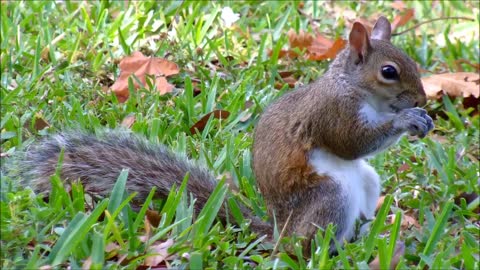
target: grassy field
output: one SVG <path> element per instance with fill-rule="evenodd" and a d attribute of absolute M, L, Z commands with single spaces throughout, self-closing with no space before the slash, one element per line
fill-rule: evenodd
<path fill-rule="evenodd" d="M 366 268 L 375 259 L 384 268 L 393 260 L 398 260 L 397 268 L 442 269 L 479 269 L 479 198 L 474 195 L 479 193 L 479 107 L 465 108 L 461 98 L 444 97 L 436 101 L 430 101 L 426 108 L 435 120 L 436 129 L 425 139 L 415 140 L 405 137 L 394 147 L 370 160 L 382 178 L 385 200 L 369 233 L 338 250 L 338 254 L 330 256 L 321 241 L 332 236 L 332 228 L 319 232 L 310 258 L 302 258 L 298 239 L 282 239 L 276 249 L 249 231 L 247 224 L 224 226 L 213 219 L 215 211 L 203 211 L 196 220 L 192 218 L 191 198 L 173 190 L 168 200 L 151 202 L 151 197 L 139 213 L 130 209 L 130 198 L 123 194 L 126 175 L 121 175 L 110 197 L 92 201 L 78 184 L 66 193 L 57 177 L 52 177 L 54 188 L 47 201 L 27 187 L 18 185 L 20 180 L 4 175 L 7 159 L 40 137 L 69 128 L 83 128 L 93 132 L 104 127 L 116 128 L 129 119 L 134 121 L 130 129 L 156 143 L 161 143 L 204 164 L 216 175 L 226 175 L 239 186 L 239 198 L 251 206 L 258 216 L 265 217 L 264 203 L 254 183 L 251 167 L 252 132 L 260 114 L 272 100 L 293 89 L 282 78 L 282 72 L 290 71 L 298 84 L 305 84 L 321 75 L 328 68 L 328 62 L 278 58 L 280 50 L 289 46 L 287 34 L 290 29 L 313 32 L 313 28 L 329 38 L 346 37 L 349 30 L 347 17 L 372 19 L 382 13 L 391 20 L 400 12 L 388 2 L 299 2 L 295 1 L 239 2 L 163 1 L 159 2 L 129 1 L 72 2 L 68 1 L 1 1 L 1 155 L 2 169 L 1 192 L 1 269 L 102 268 L 145 269 L 149 266 L 192 269 L 215 268 L 301 269 Z M 478 3 L 455 1 L 447 2 L 405 1 L 406 7 L 415 9 L 415 17 L 397 32 L 429 19 L 451 16 L 470 17 L 475 21 L 446 19 L 425 24 L 413 30 L 392 38 L 392 42 L 409 54 L 427 74 L 459 71 L 455 60 L 462 59 L 479 64 L 478 34 L 472 38 L 472 29 L 478 29 L 479 17 Z M 114 94 L 105 92 L 119 75 L 119 60 L 135 51 L 169 59 L 180 67 L 180 73 L 167 78 L 175 87 L 172 93 L 164 95 L 143 89 L 132 93 L 126 103 L 120 103 Z M 231 114 L 225 120 L 211 119 L 203 131 L 191 134 L 190 128 L 205 115 L 218 108 Z M 228 6 L 240 16 L 230 28 L 221 17 L 222 9 Z M 226 191 L 220 186 L 210 201 L 212 209 L 220 205 Z M 395 245 L 397 241 L 405 244 L 403 255 L 395 256 Z M 293 243 L 296 253 L 290 254 L 284 251 L 285 243 Z M 472 66 L 462 64 L 463 70 L 477 72 Z M 160 218 L 158 226 L 152 227 L 152 219 Z M 147 210 L 147 206 L 159 211 L 159 215 Z"/>

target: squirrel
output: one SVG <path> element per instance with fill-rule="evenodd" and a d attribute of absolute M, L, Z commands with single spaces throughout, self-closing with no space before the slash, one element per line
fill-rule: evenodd
<path fill-rule="evenodd" d="M 393 145 L 405 133 L 423 138 L 433 127 L 433 121 L 421 107 L 426 103 L 426 98 L 415 62 L 390 42 L 391 26 L 386 17 L 380 17 L 374 26 L 370 37 L 365 25 L 355 22 L 349 35 L 349 45 L 336 57 L 325 74 L 315 81 L 284 95 L 268 106 L 261 115 L 254 132 L 253 153 L 253 169 L 257 184 L 266 202 L 269 217 L 288 235 L 296 234 L 304 237 L 308 246 L 318 229 L 331 223 L 336 226 L 336 239 L 349 241 L 354 235 L 355 220 L 364 217 L 373 218 L 377 200 L 380 194 L 380 177 L 364 159 Z M 209 171 L 178 155 L 164 146 L 150 143 L 143 137 L 126 132 L 101 132 L 95 135 L 70 131 L 51 136 L 27 149 L 19 165 L 22 178 L 28 180 L 33 189 L 39 192 L 48 192 L 50 188 L 50 176 L 55 173 L 60 153 L 64 153 L 60 177 L 66 181 L 81 180 L 86 191 L 106 195 L 110 192 L 121 170 L 125 168 L 129 169 L 127 188 L 129 192 L 138 192 L 137 201 L 144 200 L 155 185 L 158 197 L 167 196 L 173 184 L 179 186 L 185 175 L 189 173 L 187 188 L 197 199 L 195 204 L 196 212 L 203 207 L 218 182 Z M 251 213 L 246 207 L 240 206 L 243 216 L 251 220 L 251 230 L 272 237 L 274 227 L 271 222 L 265 221 Z M 226 221 L 227 210 L 221 209 L 218 215 L 220 220 Z"/>

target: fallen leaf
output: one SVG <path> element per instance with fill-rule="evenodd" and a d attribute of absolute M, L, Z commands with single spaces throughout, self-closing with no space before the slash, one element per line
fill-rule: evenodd
<path fill-rule="evenodd" d="M 109 243 L 105 246 L 105 252 L 110 253 L 108 252 L 116 251 L 120 250 L 120 246 L 117 244 L 111 242 Z"/>
<path fill-rule="evenodd" d="M 165 242 L 152 245 L 148 248 L 148 253 L 146 256 L 144 265 L 148 266 L 156 266 L 165 260 L 168 256 L 168 248 L 170 248 L 173 244 L 174 243 L 172 239 L 168 239 Z"/>
<path fill-rule="evenodd" d="M 154 227 L 158 227 L 159 223 L 161 219 L 161 217 L 158 211 L 147 209 L 146 213 L 146 217 L 149 223 Z"/>
<path fill-rule="evenodd" d="M 39 131 L 44 129 L 50 127 L 50 124 L 46 121 L 41 113 L 37 112 L 32 120 L 27 121 L 26 122 L 24 126 L 26 128 L 30 128 L 31 124 L 31 121 L 33 121 L 34 122 L 33 127 L 35 131 Z"/>
<path fill-rule="evenodd" d="M 393 255 L 391 259 L 389 269 L 396 269 L 401 257 L 404 255 L 405 251 L 405 244 L 401 241 L 397 241 L 395 246 L 395 250 Z M 373 261 L 369 263 L 370 270 L 374 270 L 381 269 L 379 257 L 377 256 Z"/>
<path fill-rule="evenodd" d="M 401 11 L 403 11 L 406 7 L 405 3 L 402 1 L 394 1 L 391 3 L 391 7 L 394 9 Z"/>
<path fill-rule="evenodd" d="M 420 228 L 420 224 L 418 222 L 416 218 L 408 214 L 404 214 L 402 218 L 401 225 L 402 230 L 406 230 L 413 226 L 417 228 Z M 395 215 L 392 215 L 391 218 L 391 223 L 393 224 L 395 221 Z"/>
<path fill-rule="evenodd" d="M 174 86 L 167 82 L 166 77 L 173 75 L 178 74 L 179 70 L 178 66 L 174 63 L 165 59 L 156 57 L 146 57 L 140 52 L 135 52 L 130 56 L 126 57 L 121 60 L 119 66 L 121 71 L 120 75 L 110 89 L 116 94 L 120 102 L 125 102 L 129 95 L 128 84 L 128 79 L 131 75 L 135 75 L 142 84 L 146 87 L 146 77 L 151 75 L 154 79 L 154 84 L 161 95 L 173 91 Z M 133 82 L 136 89 L 140 88 L 140 86 L 135 78 Z"/>
<path fill-rule="evenodd" d="M 297 50 L 304 51 L 303 57 L 306 59 L 316 61 L 335 58 L 338 53 L 345 47 L 346 41 L 340 38 L 333 41 L 329 39 L 318 33 L 314 37 L 314 35 L 301 30 L 297 34 L 294 29 L 290 29 L 287 34 L 289 41 L 289 45 L 290 49 L 286 50 L 281 50 L 279 54 L 279 58 L 288 57 L 292 58 L 299 57 Z"/>
<path fill-rule="evenodd" d="M 385 196 L 380 196 L 377 201 L 377 202 L 376 206 L 375 211 L 378 211 L 380 209 L 384 202 L 385 198 Z"/>
<path fill-rule="evenodd" d="M 84 262 L 82 265 L 82 270 L 86 270 L 91 269 L 92 261 L 92 259 L 90 255 Z"/>
<path fill-rule="evenodd" d="M 397 173 L 401 173 L 407 171 L 411 170 L 410 169 L 410 165 L 408 163 L 404 163 L 397 169 Z"/>
<path fill-rule="evenodd" d="M 410 8 L 411 9 L 407 9 L 396 16 L 392 22 L 391 27 L 392 25 L 392 31 L 396 30 L 395 29 L 404 25 L 414 17 L 414 9 Z"/>
<path fill-rule="evenodd" d="M 213 113 L 213 118 L 220 119 L 224 119 L 228 118 L 230 114 L 228 111 L 222 110 L 215 110 L 211 112 L 202 117 L 199 121 L 194 124 L 190 129 L 191 134 L 193 134 L 197 132 L 202 132 L 211 116 Z"/>
<path fill-rule="evenodd" d="M 427 77 L 423 77 L 422 81 L 426 94 L 429 99 L 439 99 L 442 95 L 446 93 L 450 96 L 456 97 L 460 96 L 467 97 L 472 96 L 476 98 L 480 98 L 479 82 L 480 84 L 480 75 L 476 73 L 468 72 L 458 72 L 456 73 L 448 73 L 432 75 Z"/>
<path fill-rule="evenodd" d="M 128 115 L 122 120 L 122 121 L 120 125 L 123 127 L 127 128 L 131 128 L 131 127 L 135 121 L 136 119 L 135 120 L 135 115 L 136 114 L 132 113 Z"/>
<path fill-rule="evenodd" d="M 336 39 L 333 43 L 329 40 L 323 37 L 317 36 L 312 45 L 308 50 L 310 54 L 308 58 L 310 60 L 317 60 L 334 59 L 339 52 L 346 46 L 347 42 L 340 38 Z"/>

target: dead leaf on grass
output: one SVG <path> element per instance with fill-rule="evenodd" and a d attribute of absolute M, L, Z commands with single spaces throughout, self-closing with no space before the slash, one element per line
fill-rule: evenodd
<path fill-rule="evenodd" d="M 173 91 L 174 86 L 167 82 L 166 77 L 180 73 L 177 64 L 165 59 L 156 57 L 146 57 L 140 52 L 135 52 L 131 55 L 126 57 L 121 60 L 119 66 L 121 71 L 120 75 L 110 89 L 116 94 L 120 102 L 125 102 L 129 95 L 128 84 L 128 79 L 131 75 L 135 75 L 144 86 L 147 86 L 146 81 L 147 76 L 152 76 L 154 79 L 154 84 L 161 95 Z M 140 88 L 140 86 L 135 78 L 133 82 L 136 89 Z"/>
<path fill-rule="evenodd" d="M 391 258 L 389 269 L 396 269 L 401 257 L 404 255 L 405 251 L 405 244 L 401 241 L 397 241 L 395 246 L 395 250 L 392 259 Z M 379 257 L 377 256 L 373 261 L 369 263 L 369 266 L 371 270 L 381 269 Z"/>
<path fill-rule="evenodd" d="M 420 228 L 420 224 L 418 222 L 416 218 L 409 214 L 407 214 L 405 213 L 402 217 L 401 224 L 401 228 L 402 230 L 406 230 L 412 227 L 413 226 L 417 228 Z M 389 217 L 391 224 L 395 223 L 395 215 L 392 215 Z"/>
<path fill-rule="evenodd" d="M 121 125 L 123 127 L 127 128 L 131 128 L 131 127 L 135 121 L 136 119 L 135 120 L 135 115 L 136 114 L 132 113 L 128 115 L 122 120 Z"/>
<path fill-rule="evenodd" d="M 456 73 L 450 73 L 438 74 L 422 78 L 422 82 L 427 96 L 430 99 L 439 99 L 444 93 L 450 96 L 457 97 L 461 96 L 466 97 L 472 96 L 476 98 L 480 98 L 479 82 L 480 84 L 480 75 L 476 73 L 470 72 L 458 72 Z"/>
<path fill-rule="evenodd" d="M 396 16 L 395 17 L 392 22 L 391 27 L 392 25 L 392 31 L 393 31 L 399 27 L 403 26 L 404 25 L 410 21 L 414 16 L 414 13 L 415 15 L 414 9 L 410 8 L 411 9 L 407 9 Z"/>
<path fill-rule="evenodd" d="M 34 121 L 33 127 L 35 131 L 39 131 L 44 129 L 50 127 L 50 125 L 47 120 L 44 119 L 43 115 L 39 112 L 37 112 L 32 120 L 26 121 L 26 123 L 24 125 L 25 128 L 29 129 L 31 125 L 31 121 Z"/>
<path fill-rule="evenodd" d="M 197 132 L 202 132 L 204 129 L 211 115 L 213 114 L 213 118 L 220 119 L 224 119 L 228 118 L 230 114 L 228 111 L 222 110 L 215 110 L 211 112 L 202 117 L 199 121 L 194 124 L 190 129 L 191 134 L 193 134 Z"/>
<path fill-rule="evenodd" d="M 316 61 L 335 58 L 338 53 L 345 47 L 346 41 L 340 38 L 333 40 L 326 38 L 322 34 L 318 33 L 315 35 L 306 32 L 301 29 L 298 34 L 295 30 L 291 29 L 287 33 L 289 40 L 289 49 L 285 50 L 281 50 L 279 56 L 280 58 L 285 57 L 295 58 L 300 56 L 297 51 L 298 50 L 304 51 L 303 58 L 310 60 Z"/>
<path fill-rule="evenodd" d="M 376 207 L 375 211 L 377 212 L 380 209 L 384 202 L 385 198 L 385 196 L 380 196 L 377 201 Z"/>
<path fill-rule="evenodd" d="M 173 244 L 174 243 L 172 239 L 167 239 L 167 241 L 163 242 L 156 242 L 148 248 L 148 253 L 144 264 L 147 266 L 151 266 L 153 267 L 158 265 L 165 260 L 168 256 L 168 248 L 170 248 Z"/>
<path fill-rule="evenodd" d="M 158 227 L 159 223 L 160 223 L 161 217 L 158 211 L 147 209 L 146 214 L 146 218 L 150 225 L 154 227 Z M 149 229 L 148 227 L 147 231 Z"/>
<path fill-rule="evenodd" d="M 393 1 L 390 6 L 394 9 L 401 11 L 403 11 L 406 7 L 405 3 L 402 1 Z"/>
<path fill-rule="evenodd" d="M 409 164 L 408 163 L 404 163 L 397 169 L 397 173 L 401 173 L 407 171 L 409 171 L 411 169 Z"/>

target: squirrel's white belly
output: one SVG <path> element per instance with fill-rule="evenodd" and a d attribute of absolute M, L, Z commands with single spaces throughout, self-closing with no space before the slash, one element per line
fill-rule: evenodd
<path fill-rule="evenodd" d="M 380 193 L 380 178 L 373 168 L 364 159 L 350 160 L 346 160 L 339 157 L 324 150 L 318 149 L 313 149 L 309 155 L 309 162 L 315 169 L 319 175 L 327 175 L 340 185 L 343 191 L 347 201 L 342 203 L 347 205 L 347 214 L 344 234 L 342 237 L 348 240 L 354 236 L 355 230 L 355 221 L 363 215 L 368 219 L 373 218 L 376 206 Z"/>

